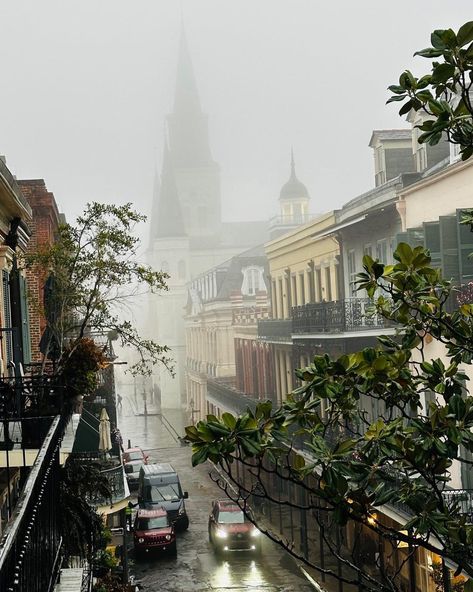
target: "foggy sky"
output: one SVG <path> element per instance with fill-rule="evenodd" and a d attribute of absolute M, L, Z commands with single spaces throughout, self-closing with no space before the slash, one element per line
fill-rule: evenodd
<path fill-rule="evenodd" d="M 266 219 L 277 213 L 279 189 L 289 176 L 290 148 L 294 147 L 297 175 L 307 186 L 312 198 L 311 212 L 321 212 L 337 207 L 373 186 L 373 160 L 368 144 L 372 129 L 408 127 L 397 115 L 396 106 L 386 106 L 387 90 L 406 66 L 423 73 L 430 62 L 412 56 L 413 52 L 429 45 L 430 32 L 435 28 L 458 27 L 473 16 L 471 0 L 445 2 L 426 0 L 320 2 L 316 0 L 182 0 L 182 12 L 203 108 L 208 115 L 212 153 L 222 170 L 223 217 L 227 220 Z M 0 154 L 6 154 L 8 167 L 20 178 L 43 178 L 70 220 L 91 200 L 121 203 L 132 200 L 140 210 L 150 213 L 155 165 L 160 166 L 165 116 L 172 108 L 181 13 L 179 0 L 0 0 Z"/>

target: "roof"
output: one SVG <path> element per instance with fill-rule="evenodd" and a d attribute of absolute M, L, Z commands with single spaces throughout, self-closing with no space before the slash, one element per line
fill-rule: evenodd
<path fill-rule="evenodd" d="M 220 507 L 218 508 L 224 509 L 228 511 L 242 511 L 240 507 L 239 507 L 237 503 L 230 500 L 216 500 L 216 504 Z"/>
<path fill-rule="evenodd" d="M 263 244 L 259 244 L 236 255 L 217 266 L 208 270 L 195 278 L 192 283 L 211 274 L 216 274 L 217 291 L 216 295 L 210 299 L 214 300 L 228 300 L 232 293 L 240 291 L 242 286 L 243 278 L 242 268 L 254 266 L 267 268 L 267 260 Z"/>
<path fill-rule="evenodd" d="M 372 134 L 370 139 L 369 146 L 372 147 L 376 139 L 381 141 L 390 140 L 402 140 L 411 139 L 412 135 L 412 131 L 409 127 L 409 129 L 399 129 L 377 130 L 373 130 Z"/>
<path fill-rule="evenodd" d="M 152 475 L 161 474 L 176 473 L 175 469 L 173 468 L 171 464 L 167 463 L 160 463 L 158 464 L 143 465 L 142 469 L 145 475 Z"/>
<path fill-rule="evenodd" d="M 166 516 L 167 515 L 167 511 L 161 507 L 158 507 L 160 508 L 150 510 L 140 509 L 138 510 L 137 514 L 138 518 L 150 518 Z"/>
<path fill-rule="evenodd" d="M 297 178 L 295 171 L 295 165 L 293 153 L 291 153 L 291 174 L 289 180 L 285 183 L 281 189 L 279 199 L 282 200 L 299 198 L 309 198 L 309 194 L 307 189 L 305 185 Z"/>

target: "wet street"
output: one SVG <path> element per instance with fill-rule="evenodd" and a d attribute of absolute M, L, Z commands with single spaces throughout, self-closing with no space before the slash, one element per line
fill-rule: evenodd
<path fill-rule="evenodd" d="M 189 492 L 189 499 L 185 502 L 191 523 L 187 531 L 178 533 L 177 546 L 177 557 L 155 556 L 135 563 L 131 570 L 146 592 L 202 592 L 206 591 L 221 592 L 229 591 L 236 592 L 308 592 L 314 589 L 304 577 L 292 557 L 267 539 L 263 541 L 263 551 L 260 557 L 254 558 L 245 554 L 234 554 L 227 560 L 218 558 L 209 544 L 207 528 L 211 500 L 222 497 L 222 493 L 209 477 L 207 467 L 201 466 L 193 469 L 190 462 L 191 448 L 180 444 L 172 428 L 179 434 L 184 434 L 185 417 L 178 411 L 164 411 L 164 420 L 158 415 L 136 416 L 137 406 L 125 397 L 119 423 L 125 446 L 129 438 L 132 445 L 141 446 L 150 457 L 150 462 L 171 462 L 179 474 L 183 489 Z M 151 414 L 155 411 L 150 405 L 148 410 Z"/>

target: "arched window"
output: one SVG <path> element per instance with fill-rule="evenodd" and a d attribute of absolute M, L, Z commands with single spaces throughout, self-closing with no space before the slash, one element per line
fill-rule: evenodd
<path fill-rule="evenodd" d="M 186 263 L 184 260 L 180 260 L 178 263 L 178 277 L 181 281 L 182 280 L 186 278 Z"/>

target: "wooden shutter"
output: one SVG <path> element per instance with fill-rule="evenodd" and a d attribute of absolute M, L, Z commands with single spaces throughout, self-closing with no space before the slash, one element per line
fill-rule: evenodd
<path fill-rule="evenodd" d="M 436 221 L 434 222 L 426 222 L 423 224 L 424 232 L 424 244 L 425 248 L 429 249 L 431 257 L 431 263 L 433 267 L 440 268 L 442 264 L 441 251 L 440 224 Z"/>
<path fill-rule="evenodd" d="M 440 242 L 442 262 L 442 274 L 445 279 L 453 281 L 456 285 L 460 284 L 460 270 L 458 258 L 458 234 L 457 217 L 456 216 L 442 216 L 439 218 L 440 230 Z"/>

